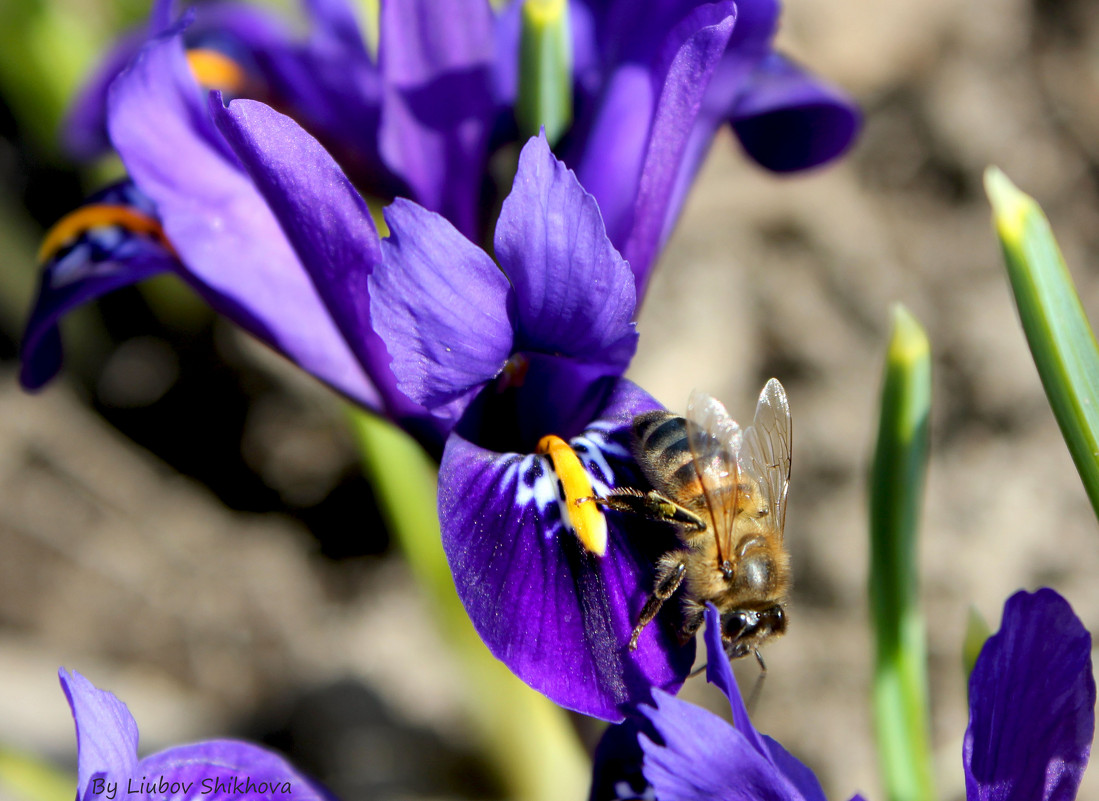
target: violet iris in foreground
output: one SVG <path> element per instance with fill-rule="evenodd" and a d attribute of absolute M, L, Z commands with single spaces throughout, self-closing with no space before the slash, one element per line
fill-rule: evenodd
<path fill-rule="evenodd" d="M 100 801 L 109 797 L 164 801 L 199 797 L 213 801 L 229 801 L 246 796 L 271 801 L 332 801 L 329 793 L 296 770 L 279 755 L 258 746 L 233 740 L 215 740 L 174 747 L 138 760 L 138 728 L 126 705 L 109 692 L 98 689 L 81 674 L 60 669 L 59 678 L 75 719 L 78 750 L 78 772 L 76 801 Z"/>
<path fill-rule="evenodd" d="M 585 537 L 575 514 L 578 499 L 617 484 L 637 481 L 628 447 L 632 417 L 659 404 L 622 377 L 636 346 L 633 273 L 608 239 L 596 203 L 540 137 L 531 140 L 522 152 L 513 190 L 503 205 L 495 235 L 496 264 L 441 217 L 400 200 L 385 212 L 392 236 L 383 242 L 383 260 L 370 278 L 371 316 L 392 357 L 399 388 L 431 412 L 454 420 L 440 467 L 439 510 L 444 544 L 461 600 L 487 646 L 524 681 L 563 706 L 606 719 L 621 719 L 620 706 L 646 698 L 652 685 L 675 690 L 689 671 L 694 647 L 680 648 L 669 626 L 650 626 L 635 652 L 626 645 L 652 583 L 652 566 L 665 541 L 622 532 L 612 518 L 605 543 Z M 590 483 L 587 489 L 569 490 L 570 478 Z"/>
<path fill-rule="evenodd" d="M 967 801 L 1074 800 L 1089 755 L 1094 729 L 1095 684 L 1091 664 L 1091 638 L 1066 601 L 1051 589 L 1042 589 L 1034 593 L 1018 592 L 1006 602 L 1000 631 L 986 641 L 969 682 L 970 720 L 963 749 Z M 720 640 L 718 612 L 711 606 L 706 613 L 707 678 L 726 694 L 732 707 L 732 725 L 707 711 L 656 690 L 651 704 L 641 705 L 626 723 L 610 728 L 597 750 L 591 801 L 650 798 L 665 801 L 755 801 L 769 799 L 824 801 L 822 789 L 813 774 L 774 740 L 756 732 L 749 719 Z"/>

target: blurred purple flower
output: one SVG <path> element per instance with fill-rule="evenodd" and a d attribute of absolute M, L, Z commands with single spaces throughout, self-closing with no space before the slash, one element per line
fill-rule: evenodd
<path fill-rule="evenodd" d="M 617 483 L 635 483 L 629 446 L 632 417 L 659 405 L 644 392 L 621 377 L 636 347 L 633 275 L 608 238 L 596 203 L 540 137 L 531 140 L 521 154 L 513 191 L 505 200 L 495 232 L 496 263 L 443 219 L 406 201 L 396 201 L 385 213 L 392 235 L 382 243 L 384 258 L 369 280 L 372 319 L 392 355 L 399 388 L 430 411 L 454 422 L 441 459 L 439 509 L 444 545 L 462 602 L 487 646 L 524 681 L 563 706 L 606 719 L 621 719 L 620 706 L 647 697 L 651 685 L 674 689 L 683 681 L 693 657 L 693 647 L 680 648 L 669 627 L 653 627 L 635 652 L 626 645 L 651 585 L 654 556 L 612 525 L 605 547 L 584 542 L 573 521 L 573 500 L 562 495 L 562 466 L 535 445 L 548 434 L 568 441 L 585 475 L 602 493 Z M 661 548 L 659 533 L 648 544 Z"/>
<path fill-rule="evenodd" d="M 1095 686 L 1091 664 L 1091 638 L 1066 601 L 1051 589 L 1042 589 L 1035 593 L 1018 592 L 1006 602 L 1000 631 L 986 642 L 969 680 L 970 719 L 963 750 L 968 801 L 1003 801 L 1023 799 L 1070 801 L 1074 799 L 1089 756 L 1094 729 Z M 757 801 L 761 799 L 825 799 L 815 776 L 777 742 L 755 731 L 748 717 L 720 639 L 719 613 L 710 605 L 706 624 L 707 678 L 724 692 L 731 704 L 733 725 L 710 713 L 655 689 L 651 703 L 638 706 L 636 715 L 607 732 L 596 753 L 591 801 L 652 798 L 662 801 Z"/>
<path fill-rule="evenodd" d="M 203 88 L 265 99 L 313 134 L 339 165 L 327 179 L 376 197 L 406 196 L 445 217 L 474 242 L 487 227 L 483 199 L 491 150 L 516 138 L 512 107 L 517 89 L 518 1 L 496 16 L 485 0 L 451 0 L 443 14 L 428 0 L 381 4 L 379 57 L 370 56 L 347 0 L 307 0 L 308 34 L 301 39 L 289 35 L 277 19 L 260 10 L 221 2 L 202 4 L 172 26 L 169 0 L 157 0 L 148 30 L 125 37 L 92 79 L 71 115 L 67 139 L 77 152 L 94 153 L 111 141 L 162 227 L 158 238 L 173 245 L 159 256 L 219 311 L 357 403 L 401 421 L 419 419 L 419 410 L 394 395 L 391 376 L 367 329 L 364 343 L 347 338 L 359 334 L 334 325 L 324 290 L 271 199 L 253 183 L 207 114 Z M 749 151 L 769 167 L 784 170 L 813 166 L 840 154 L 854 138 L 858 115 L 849 99 L 784 63 L 769 50 L 778 7 L 770 0 L 703 2 L 699 0 L 660 0 L 641 15 L 619 0 L 606 4 L 573 2 L 577 121 L 560 150 L 601 205 L 611 241 L 630 263 L 638 299 L 715 130 L 724 118 L 755 129 Z M 120 244 L 81 271 L 64 242 L 71 275 L 94 274 L 109 261 L 114 279 L 58 295 L 44 279 L 23 353 L 28 386 L 40 386 L 58 370 L 56 319 L 69 308 L 148 274 L 143 260 L 128 274 L 124 254 L 148 249 L 116 242 L 121 235 L 150 236 L 110 220 L 102 237 Z M 368 244 L 338 270 L 364 282 L 378 250 Z M 52 349 L 39 364 L 35 344 L 49 341 Z M 53 270 L 60 250 L 46 253 L 45 272 Z M 213 70 L 203 70 L 196 55 L 212 56 Z M 97 237 L 96 224 L 90 222 L 77 236 Z M 759 157 L 765 148 L 781 157 Z"/>
<path fill-rule="evenodd" d="M 213 801 L 231 801 L 245 794 L 270 801 L 333 801 L 329 793 L 296 770 L 280 756 L 261 747 L 239 741 L 215 740 L 171 748 L 138 760 L 138 727 L 126 706 L 109 692 L 98 689 L 81 674 L 60 669 L 59 678 L 75 719 L 78 751 L 78 771 L 76 801 L 102 801 L 117 794 L 138 800 L 201 797 Z"/>

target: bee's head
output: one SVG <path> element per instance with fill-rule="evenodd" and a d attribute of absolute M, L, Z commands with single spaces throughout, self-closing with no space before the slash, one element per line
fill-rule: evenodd
<path fill-rule="evenodd" d="M 784 633 L 787 626 L 785 611 L 781 605 L 775 604 L 761 609 L 734 609 L 724 614 L 721 619 L 722 636 L 729 657 L 733 659 L 745 656 L 765 640 Z"/>

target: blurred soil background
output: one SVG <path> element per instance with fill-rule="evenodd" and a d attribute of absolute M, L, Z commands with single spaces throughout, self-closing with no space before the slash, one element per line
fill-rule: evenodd
<path fill-rule="evenodd" d="M 1051 585 L 1067 597 L 1090 630 L 1099 628 L 1099 531 L 1038 381 L 1010 298 L 980 179 L 986 164 L 996 164 L 1045 207 L 1093 321 L 1099 309 L 1099 9 L 1086 0 L 787 0 L 781 38 L 786 50 L 858 96 L 866 127 L 853 153 L 840 165 L 807 177 L 776 179 L 747 164 L 728 135 L 718 139 L 662 262 L 640 318 L 641 345 L 630 376 L 678 411 L 694 386 L 723 398 L 736 417 L 747 417 L 765 378 L 777 375 L 789 390 L 796 431 L 787 533 L 796 576 L 789 635 L 766 649 L 769 672 L 755 722 L 818 772 L 830 798 L 881 799 L 869 707 L 872 645 L 867 626 L 866 472 L 876 428 L 876 401 L 892 303 L 902 301 L 926 326 L 934 354 L 934 408 L 920 569 L 929 635 L 937 780 L 941 799 L 964 798 L 961 753 L 967 713 L 960 650 L 971 606 L 997 628 L 1003 601 L 1017 589 Z M 73 765 L 72 723 L 54 676 L 59 665 L 79 670 L 129 703 L 142 730 L 142 753 L 189 739 L 233 735 L 263 740 L 284 750 L 346 799 L 491 798 L 500 794 L 481 758 L 469 748 L 469 697 L 409 570 L 394 549 L 360 468 L 341 407 L 328 392 L 164 284 L 119 293 L 72 320 L 65 340 L 72 356 L 63 377 L 36 397 L 18 389 L 16 348 L 34 282 L 34 250 L 41 232 L 96 184 L 53 157 L 10 81 L 0 101 L 0 682 L 0 743 Z M 695 678 L 685 697 L 721 708 L 717 692 Z M 1094 768 L 1080 798 L 1099 799 Z M 747 659 L 738 669 L 746 688 L 758 671 Z"/>

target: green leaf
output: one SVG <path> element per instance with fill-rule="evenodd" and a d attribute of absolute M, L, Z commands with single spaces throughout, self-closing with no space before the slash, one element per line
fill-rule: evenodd
<path fill-rule="evenodd" d="M 522 12 L 522 27 L 520 48 L 519 90 L 516 109 L 517 119 L 522 135 L 535 136 L 543 126 L 551 146 L 557 142 L 571 124 L 572 114 L 572 49 L 567 0 L 524 0 Z"/>
<path fill-rule="evenodd" d="M 871 555 L 869 597 L 876 647 L 873 698 L 879 755 L 888 799 L 892 801 L 930 801 L 935 798 L 930 747 L 925 629 L 918 598 L 918 521 L 926 472 L 929 442 L 928 425 L 931 391 L 930 347 L 924 330 L 907 310 L 898 305 L 894 310 L 894 327 L 886 358 L 881 398 L 880 424 L 870 481 L 870 523 Z"/>
<path fill-rule="evenodd" d="M 35 756 L 0 747 L 0 797 L 8 798 L 14 801 L 71 801 L 75 791 L 76 777 L 58 769 Z"/>
<path fill-rule="evenodd" d="M 1020 190 L 997 168 L 989 167 L 985 174 L 985 187 L 992 205 L 994 224 L 1001 243 L 1010 282 L 1023 328 L 1047 396 L 1095 512 L 1099 516 L 1099 348 L 1047 219 L 1036 202 Z"/>
<path fill-rule="evenodd" d="M 435 610 L 438 630 L 447 638 L 469 691 L 469 710 L 490 764 L 494 766 L 506 790 L 506 797 L 520 801 L 557 801 L 563 798 L 585 798 L 590 780 L 591 766 L 564 711 L 520 681 L 488 651 L 474 629 L 456 593 L 443 549 L 436 511 L 437 467 L 408 435 L 386 421 L 357 410 L 350 410 L 351 421 L 364 461 L 365 468 L 388 526 Z"/>

